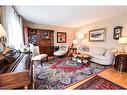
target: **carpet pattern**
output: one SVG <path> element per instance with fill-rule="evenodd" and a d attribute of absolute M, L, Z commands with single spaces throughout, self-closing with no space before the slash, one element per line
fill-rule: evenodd
<path fill-rule="evenodd" d="M 112 82 L 97 75 L 96 76 L 89 80 L 77 87 L 74 89 L 81 89 L 79 90 L 88 89 L 93 89 L 106 90 L 113 90 L 124 89 L 126 89 Z"/>
<path fill-rule="evenodd" d="M 89 62 L 91 63 L 85 64 L 83 65 L 73 61 L 73 60 L 68 59 L 70 58 L 66 58 L 60 59 L 59 58 L 57 59 L 46 62 L 43 63 L 43 67 L 38 63 L 34 63 L 33 70 L 34 70 L 34 74 L 35 88 L 38 89 L 58 89 L 56 90 L 60 89 L 64 89 L 67 85 L 68 86 L 73 83 L 75 83 L 79 81 L 89 77 L 89 76 L 94 75 L 104 70 L 110 66 L 103 66 L 95 63 Z"/>

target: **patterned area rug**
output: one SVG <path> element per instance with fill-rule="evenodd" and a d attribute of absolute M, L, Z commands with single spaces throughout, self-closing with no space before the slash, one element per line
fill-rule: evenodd
<path fill-rule="evenodd" d="M 63 72 L 74 72 L 74 71 L 83 69 L 84 67 L 88 67 L 91 65 L 89 64 L 84 64 L 78 63 L 72 60 L 64 59 L 67 61 L 61 60 L 63 59 L 58 59 L 55 65 L 54 63 L 51 67 L 53 69 L 61 69 L 65 71 Z"/>
<path fill-rule="evenodd" d="M 95 63 L 89 62 L 91 63 L 83 64 L 83 65 L 79 63 L 75 62 L 74 61 L 69 59 L 70 58 L 62 58 L 64 59 L 59 59 L 51 60 L 47 62 L 44 62 L 43 64 L 43 68 L 39 63 L 35 63 L 34 65 L 34 69 L 33 67 L 34 72 L 35 88 L 38 89 L 63 89 L 73 83 L 75 83 L 79 81 L 89 77 L 90 76 L 94 74 L 96 74 L 104 70 L 110 66 L 103 66 Z"/>
<path fill-rule="evenodd" d="M 113 90 L 124 89 L 126 89 L 112 82 L 97 75 L 96 76 L 86 82 L 79 86 L 74 89 L 83 89 L 81 90 L 86 89 L 100 89 L 103 90 L 101 89 L 106 90 Z"/>

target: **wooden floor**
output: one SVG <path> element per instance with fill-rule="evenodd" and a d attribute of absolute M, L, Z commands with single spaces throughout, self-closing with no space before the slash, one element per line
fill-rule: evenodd
<path fill-rule="evenodd" d="M 112 67 L 108 69 L 107 69 L 104 71 L 98 74 L 96 74 L 102 77 L 115 83 L 123 87 L 127 88 L 127 72 L 121 72 L 116 70 Z M 95 76 L 93 76 L 91 77 L 81 81 L 66 88 L 65 90 L 71 90 L 78 86 L 82 84 L 93 77 Z"/>

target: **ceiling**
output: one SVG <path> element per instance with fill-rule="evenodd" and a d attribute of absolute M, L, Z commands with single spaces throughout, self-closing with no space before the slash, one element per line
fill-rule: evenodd
<path fill-rule="evenodd" d="M 115 16 L 121 15 L 123 14 L 127 14 L 127 6 L 15 6 L 16 9 L 21 16 L 23 16 L 24 19 L 30 22 L 38 24 L 52 25 L 57 26 L 68 27 L 73 28 L 77 28 L 81 26 L 86 25 L 102 20 L 114 17 Z"/>

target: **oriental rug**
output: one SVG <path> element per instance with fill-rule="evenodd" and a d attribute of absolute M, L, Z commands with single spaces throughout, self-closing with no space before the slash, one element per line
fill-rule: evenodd
<path fill-rule="evenodd" d="M 49 89 L 54 89 L 58 90 L 59 89 L 63 89 L 72 84 L 80 81 L 87 78 L 100 72 L 106 69 L 107 68 L 109 68 L 109 66 L 103 66 L 96 63 L 90 62 L 86 64 L 81 64 L 76 62 L 72 60 L 69 59 L 71 58 L 63 58 L 61 59 L 60 58 L 53 60 L 49 60 L 48 62 L 44 62 L 42 67 L 40 63 L 35 62 L 33 66 L 34 74 L 33 73 L 34 78 L 35 88 L 38 89 L 46 89 L 51 90 Z"/>
<path fill-rule="evenodd" d="M 122 87 L 106 79 L 101 77 L 101 76 L 96 75 L 96 76 L 89 80 L 77 87 L 74 89 L 81 89 L 79 90 L 87 89 L 91 90 L 89 89 L 93 90 L 95 89 L 102 90 L 113 90 L 126 89 Z"/>

